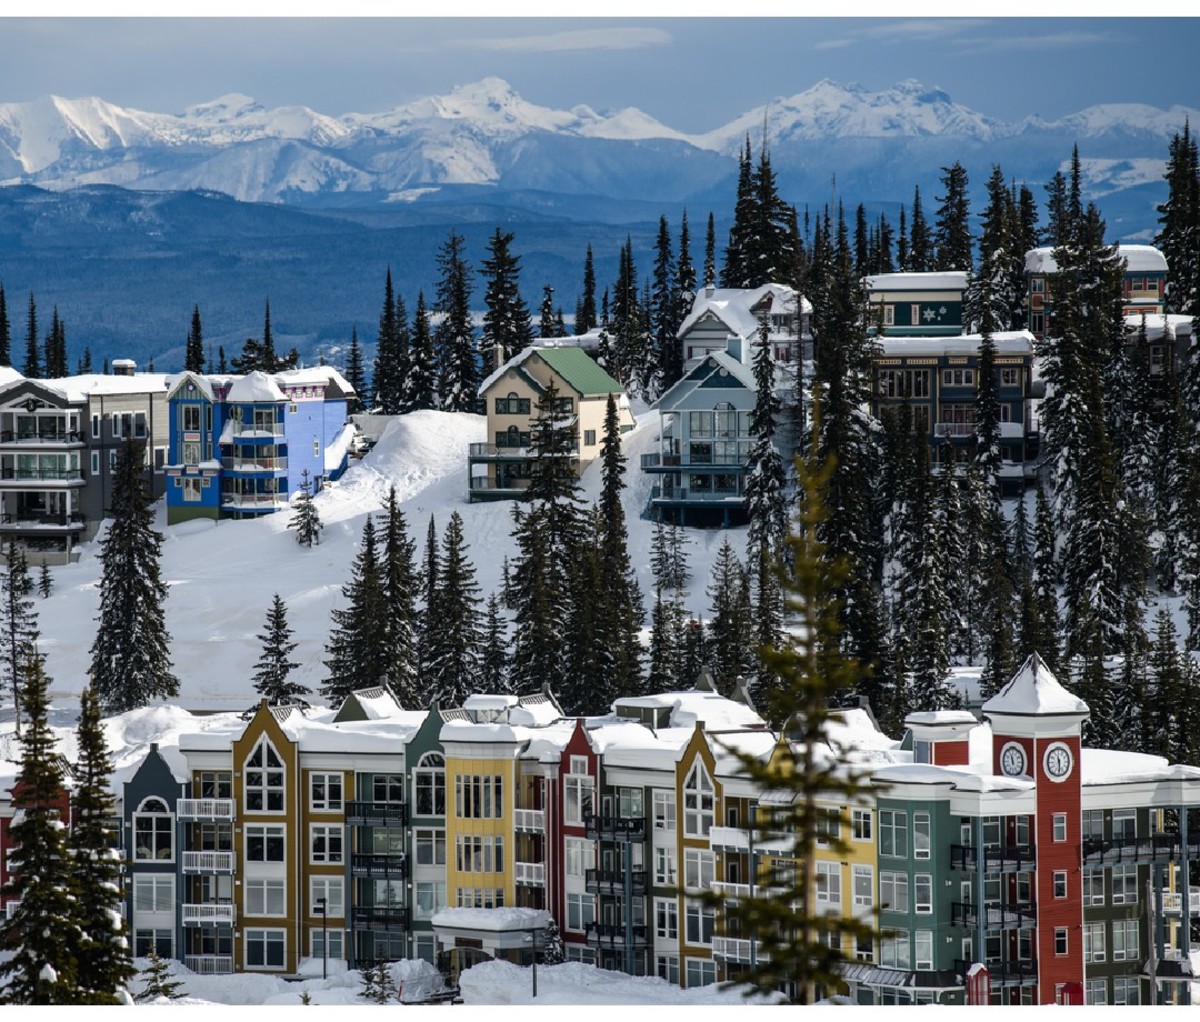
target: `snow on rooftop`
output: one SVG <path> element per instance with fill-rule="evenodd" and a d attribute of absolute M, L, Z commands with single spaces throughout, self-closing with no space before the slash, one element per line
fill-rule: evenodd
<path fill-rule="evenodd" d="M 515 706 L 509 712 L 509 719 L 512 724 L 532 728 L 545 727 L 560 719 L 562 715 L 556 706 L 549 700 L 527 703 Z"/>
<path fill-rule="evenodd" d="M 273 377 L 263 372 L 256 370 L 232 382 L 226 400 L 231 403 L 282 402 L 287 399 Z"/>
<path fill-rule="evenodd" d="M 454 908 L 441 909 L 432 916 L 431 921 L 434 927 L 481 930 L 495 932 L 518 930 L 541 929 L 547 927 L 551 918 L 549 911 L 541 909 L 513 907 L 493 908 Z"/>
<path fill-rule="evenodd" d="M 1025 716 L 1036 715 L 1086 715 L 1090 710 L 1085 702 L 1065 689 L 1035 651 L 1025 662 L 1013 678 L 995 695 L 982 705 L 984 714 Z"/>
<path fill-rule="evenodd" d="M 776 313 L 781 306 L 786 313 L 796 314 L 796 293 L 792 288 L 779 284 L 769 283 L 754 289 L 714 289 L 710 296 L 703 287 L 697 292 L 691 311 L 683 321 L 676 335 L 681 337 L 694 327 L 707 312 L 715 315 L 736 337 L 751 338 L 757 335 L 761 324 L 752 309 L 770 293 L 772 300 L 772 314 Z M 801 312 L 811 312 L 811 306 L 801 297 Z"/>
<path fill-rule="evenodd" d="M 867 291 L 963 291 L 966 287 L 968 273 L 964 271 L 943 271 L 939 272 L 903 272 L 879 274 L 865 278 Z"/>
<path fill-rule="evenodd" d="M 1127 272 L 1167 272 L 1166 259 L 1158 249 L 1153 246 L 1117 243 L 1118 257 L 1125 259 L 1127 266 Z M 1058 269 L 1053 253 L 1053 247 L 1037 247 L 1026 253 L 1025 266 L 1027 273 L 1056 273 Z"/>
<path fill-rule="evenodd" d="M 1191 316 L 1172 314 L 1165 315 L 1153 313 L 1131 314 L 1124 317 L 1126 333 L 1138 334 L 1144 321 L 1147 341 L 1161 340 L 1164 336 L 1170 339 L 1192 336 L 1194 320 Z"/>
<path fill-rule="evenodd" d="M 1165 757 L 1143 753 L 1113 750 L 1092 749 L 1086 747 L 1081 749 L 1081 783 L 1085 785 L 1114 784 L 1150 780 L 1163 780 L 1178 776 L 1180 771 L 1185 771 L 1189 777 L 1200 778 L 1200 768 L 1194 767 L 1172 766 Z"/>
<path fill-rule="evenodd" d="M 883 356 L 950 356 L 954 355 L 977 356 L 982 340 L 981 334 L 965 334 L 957 336 L 929 337 L 904 337 L 882 336 L 876 338 L 875 342 Z M 992 336 L 997 353 L 1009 355 L 1032 355 L 1035 342 L 1033 334 L 1026 330 L 995 332 Z"/>
<path fill-rule="evenodd" d="M 469 696 L 462 705 L 465 710 L 499 710 L 518 705 L 518 697 L 514 695 L 473 694 Z"/>
<path fill-rule="evenodd" d="M 394 717 L 401 709 L 398 703 L 388 689 L 381 688 L 362 690 L 354 693 L 355 700 L 366 715 L 367 719 L 372 720 L 388 719 Z"/>
<path fill-rule="evenodd" d="M 920 711 L 909 713 L 905 719 L 906 724 L 928 725 L 933 726 L 957 724 L 975 724 L 979 722 L 970 711 L 962 710 L 936 710 L 932 711 Z"/>

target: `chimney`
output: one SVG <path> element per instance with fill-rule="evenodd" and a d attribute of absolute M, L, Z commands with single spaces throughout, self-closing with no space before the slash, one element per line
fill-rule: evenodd
<path fill-rule="evenodd" d="M 130 359 L 114 359 L 111 363 L 111 375 L 118 376 L 127 376 L 131 377 L 135 375 L 137 366 L 135 361 Z"/>

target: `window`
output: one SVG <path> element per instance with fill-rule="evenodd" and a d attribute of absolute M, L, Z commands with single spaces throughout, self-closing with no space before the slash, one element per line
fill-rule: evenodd
<path fill-rule="evenodd" d="M 91 454 L 91 474 L 97 477 L 100 473 L 100 452 L 94 450 Z"/>
<path fill-rule="evenodd" d="M 983 841 L 985 846 L 990 847 L 999 847 L 1001 830 L 1001 822 L 999 817 L 986 817 L 983 821 Z"/>
<path fill-rule="evenodd" d="M 445 816 L 445 786 L 444 757 L 439 753 L 430 752 L 422 756 L 414 772 L 414 786 L 416 806 L 416 814 L 422 816 Z"/>
<path fill-rule="evenodd" d="M 709 960 L 694 959 L 690 958 L 686 960 L 686 985 L 688 989 L 711 985 L 716 982 L 716 976 L 715 963 Z"/>
<path fill-rule="evenodd" d="M 314 928 L 310 933 L 311 941 L 311 957 L 315 959 L 340 959 L 344 958 L 343 947 L 344 932 L 340 929 Z"/>
<path fill-rule="evenodd" d="M 417 881 L 414 886 L 415 892 L 415 917 L 424 919 L 429 918 L 446 905 L 446 883 L 433 881 L 427 882 Z"/>
<path fill-rule="evenodd" d="M 915 910 L 917 914 L 931 914 L 933 910 L 932 899 L 932 891 L 933 879 L 931 874 L 916 874 L 913 879 Z"/>
<path fill-rule="evenodd" d="M 492 888 L 461 888 L 456 888 L 456 907 L 493 908 L 504 907 L 504 890 Z"/>
<path fill-rule="evenodd" d="M 687 943 L 691 945 L 711 945 L 715 927 L 715 912 L 712 906 L 689 900 L 686 906 L 685 917 L 685 938 Z"/>
<path fill-rule="evenodd" d="M 1052 823 L 1053 831 L 1053 840 L 1056 842 L 1065 842 L 1067 839 L 1067 817 L 1065 813 L 1057 813 L 1053 815 Z"/>
<path fill-rule="evenodd" d="M 194 477 L 183 477 L 179 482 L 182 486 L 182 500 L 185 502 L 198 502 L 202 499 L 201 486 L 201 479 Z"/>
<path fill-rule="evenodd" d="M 920 305 L 915 303 L 910 305 L 910 325 L 917 326 L 921 323 Z"/>
<path fill-rule="evenodd" d="M 1139 959 L 1139 921 L 1135 919 L 1113 921 L 1113 961 L 1133 961 Z"/>
<path fill-rule="evenodd" d="M 853 885 L 853 904 L 859 908 L 872 908 L 874 903 L 874 891 L 873 870 L 871 866 L 863 865 L 854 865 L 852 869 Z"/>
<path fill-rule="evenodd" d="M 816 900 L 819 910 L 823 905 L 827 910 L 841 910 L 841 868 L 840 863 L 818 862 L 816 866 Z"/>
<path fill-rule="evenodd" d="M 1044 313 L 1036 312 L 1031 312 L 1029 317 L 1030 331 L 1036 334 L 1043 334 L 1045 329 L 1044 320 Z"/>
<path fill-rule="evenodd" d="M 985 903 L 993 903 L 1000 901 L 1000 885 L 1001 879 L 999 873 L 986 873 L 984 879 L 983 899 Z"/>
<path fill-rule="evenodd" d="M 404 776 L 400 774 L 377 774 L 372 777 L 372 800 L 376 803 L 396 805 L 403 804 L 404 800 Z"/>
<path fill-rule="evenodd" d="M 1033 293 L 1040 294 L 1045 293 L 1045 277 L 1036 276 L 1031 279 L 1031 288 Z"/>
<path fill-rule="evenodd" d="M 884 305 L 883 310 L 883 326 L 894 326 L 895 322 L 895 305 Z"/>
<path fill-rule="evenodd" d="M 674 941 L 678 939 L 678 909 L 677 902 L 673 899 L 655 899 L 655 933 L 658 938 Z"/>
<path fill-rule="evenodd" d="M 325 918 L 330 919 L 340 919 L 344 917 L 344 880 L 340 877 L 310 877 L 310 916 L 320 916 L 318 903 L 320 899 L 325 898 Z"/>
<path fill-rule="evenodd" d="M 340 812 L 343 807 L 343 775 L 339 773 L 312 773 L 310 777 L 310 804 L 312 810 L 324 812 Z"/>
<path fill-rule="evenodd" d="M 456 839 L 456 869 L 461 872 L 481 872 L 488 873 L 504 871 L 503 846 L 503 838 L 499 836 L 460 835 Z"/>
<path fill-rule="evenodd" d="M 1054 932 L 1054 944 L 1056 956 L 1064 956 L 1068 954 L 1068 929 L 1065 927 L 1057 927 Z"/>
<path fill-rule="evenodd" d="M 314 458 L 320 457 L 320 443 L 319 439 L 313 439 L 313 454 Z"/>
<path fill-rule="evenodd" d="M 584 769 L 586 769 L 586 759 L 582 757 L 572 757 L 572 773 L 567 775 L 564 780 L 565 788 L 565 808 L 564 819 L 566 824 L 581 825 L 585 823 L 585 818 L 593 813 L 594 787 L 594 779 L 582 773 L 574 773 L 579 759 L 583 760 Z"/>
<path fill-rule="evenodd" d="M 895 872 L 881 872 L 879 876 L 880 892 L 880 905 L 881 909 L 894 912 L 907 913 L 909 909 L 908 892 L 908 878 L 906 874 Z"/>
<path fill-rule="evenodd" d="M 916 930 L 914 936 L 914 947 L 915 969 L 922 971 L 931 971 L 933 967 L 933 932 L 928 930 Z"/>
<path fill-rule="evenodd" d="M 928 398 L 930 394 L 930 370 L 887 370 L 879 370 L 877 387 L 880 398 Z"/>
<path fill-rule="evenodd" d="M 274 916 L 282 917 L 287 914 L 285 902 L 285 881 L 281 879 L 246 879 L 244 890 L 245 915 L 253 917 Z"/>
<path fill-rule="evenodd" d="M 1135 810 L 1114 810 L 1112 814 L 1112 837 L 1114 841 L 1125 840 L 1133 840 L 1136 836 L 1136 815 Z"/>
<path fill-rule="evenodd" d="M 1085 1004 L 1092 1005 L 1103 1005 L 1107 1004 L 1107 981 L 1102 978 L 1097 979 L 1087 979 L 1085 982 Z"/>
<path fill-rule="evenodd" d="M 343 831 L 341 825 L 312 825 L 311 830 L 311 851 L 310 862 L 314 863 L 337 864 L 343 862 Z"/>
<path fill-rule="evenodd" d="M 584 430 L 584 446 L 594 446 L 596 443 L 596 430 Z"/>
<path fill-rule="evenodd" d="M 283 969 L 285 962 L 286 931 L 282 929 L 246 929 L 245 934 L 246 962 L 244 966 L 248 969 Z"/>
<path fill-rule="evenodd" d="M 677 955 L 656 955 L 656 976 L 674 985 L 679 985 L 680 979 L 679 959 Z"/>
<path fill-rule="evenodd" d="M 663 886 L 674 886 L 677 882 L 677 859 L 675 847 L 655 847 L 655 884 Z"/>
<path fill-rule="evenodd" d="M 138 928 L 134 932 L 134 954 L 138 957 L 148 957 L 152 951 L 162 958 L 174 958 L 173 930 L 167 929 Z"/>
<path fill-rule="evenodd" d="M 160 874 L 158 875 L 135 875 L 133 886 L 133 909 L 135 913 L 173 912 L 175 904 L 175 877 L 171 874 Z"/>
<path fill-rule="evenodd" d="M 714 821 L 714 795 L 712 782 L 702 762 L 697 761 L 686 778 L 683 791 L 684 805 L 684 835 L 689 836 L 707 836 Z"/>
<path fill-rule="evenodd" d="M 818 847 L 828 847 L 838 839 L 840 832 L 840 815 L 837 809 L 823 809 L 817 808 L 815 841 Z"/>
<path fill-rule="evenodd" d="M 911 968 L 909 930 L 903 929 L 888 932 L 880 938 L 879 957 L 880 966 L 907 970 Z"/>
<path fill-rule="evenodd" d="M 1053 875 L 1053 895 L 1055 899 L 1065 899 L 1068 895 L 1068 883 L 1066 871 L 1055 871 Z"/>
<path fill-rule="evenodd" d="M 1106 958 L 1105 935 L 1105 924 L 1101 922 L 1083 924 L 1083 954 L 1085 963 L 1096 962 L 1104 962 Z M 1056 929 L 1056 954 L 1057 952 L 1057 935 L 1058 931 Z"/>
<path fill-rule="evenodd" d="M 195 432 L 200 430 L 200 405 L 184 405 L 181 407 L 182 423 L 182 428 L 184 431 Z M 94 424 L 93 431 L 93 436 L 99 435 Z M 94 422 L 96 417 L 92 417 Z"/>
<path fill-rule="evenodd" d="M 92 439 L 99 439 L 101 435 L 100 424 L 100 416 L 94 413 L 91 417 L 91 435 Z"/>
<path fill-rule="evenodd" d="M 879 810 L 879 855 L 906 858 L 908 854 L 908 840 L 907 815 L 906 811 L 886 810 Z"/>
<path fill-rule="evenodd" d="M 676 831 L 676 804 L 675 793 L 671 791 L 655 790 L 653 794 L 653 821 L 655 830 L 670 831 Z"/>
<path fill-rule="evenodd" d="M 870 809 L 853 809 L 852 814 L 852 840 L 857 841 L 872 841 L 872 818 Z"/>
<path fill-rule="evenodd" d="M 1021 387 L 1021 369 L 1013 367 L 1002 367 L 1000 370 L 1000 386 L 1008 388 Z"/>
<path fill-rule="evenodd" d="M 574 399 L 569 397 L 557 397 L 554 403 L 554 411 L 558 413 L 572 413 L 574 410 Z"/>
<path fill-rule="evenodd" d="M 247 812 L 284 812 L 284 772 L 283 765 L 273 745 L 264 737 L 258 743 L 246 761 L 245 784 L 245 799 Z"/>
<path fill-rule="evenodd" d="M 595 908 L 593 896 L 586 894 L 567 892 L 567 929 L 579 932 L 586 930 L 587 926 L 595 922 Z"/>
<path fill-rule="evenodd" d="M 1135 1005 L 1140 1003 L 1140 980 L 1136 977 L 1114 977 L 1112 981 L 1113 987 L 1113 997 L 1111 1002 L 1115 1005 L 1126 1004 Z"/>
<path fill-rule="evenodd" d="M 685 871 L 684 885 L 687 890 L 709 890 L 715 879 L 715 853 L 705 850 L 684 848 Z"/>
<path fill-rule="evenodd" d="M 1089 868 L 1084 870 L 1082 877 L 1083 897 L 1083 905 L 1105 905 L 1104 886 L 1104 871 L 1100 868 Z"/>
<path fill-rule="evenodd" d="M 495 398 L 495 414 L 516 414 L 529 415 L 531 411 L 531 403 L 529 398 L 521 398 L 514 392 L 510 392 L 506 398 Z"/>
<path fill-rule="evenodd" d="M 931 742 L 915 740 L 913 744 L 913 763 L 927 764 L 932 762 L 931 755 Z"/>
<path fill-rule="evenodd" d="M 133 817 L 135 860 L 174 861 L 173 849 L 174 819 L 169 812 L 165 802 L 156 798 L 145 799 Z"/>
<path fill-rule="evenodd" d="M 414 833 L 414 842 L 417 866 L 446 866 L 446 847 L 445 832 L 441 830 L 416 829 Z"/>
<path fill-rule="evenodd" d="M 915 812 L 913 816 L 913 853 L 915 859 L 929 859 L 931 854 L 931 820 L 929 812 Z"/>
<path fill-rule="evenodd" d="M 246 854 L 247 862 L 271 863 L 283 863 L 285 859 L 285 830 L 283 826 L 271 826 L 247 825 L 245 830 L 246 834 Z"/>
<path fill-rule="evenodd" d="M 564 841 L 565 863 L 565 875 L 582 878 L 586 876 L 586 870 L 593 867 L 594 859 L 594 846 L 592 842 L 584 839 L 567 837 Z"/>
<path fill-rule="evenodd" d="M 1138 900 L 1138 870 L 1136 865 L 1129 864 L 1113 867 L 1111 877 L 1112 904 L 1136 904 Z"/>

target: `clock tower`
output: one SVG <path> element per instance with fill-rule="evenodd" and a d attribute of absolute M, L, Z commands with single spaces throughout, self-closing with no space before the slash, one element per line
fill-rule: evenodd
<path fill-rule="evenodd" d="M 993 773 L 1028 778 L 1035 782 L 1036 808 L 1031 834 L 1036 847 L 1036 871 L 1033 881 L 1037 912 L 1038 1003 L 1053 1003 L 1058 985 L 1084 981 L 1083 957 L 1080 738 L 1082 721 L 1090 714 L 1085 702 L 1063 688 L 1038 655 L 1034 652 L 1005 687 L 982 706 L 983 715 L 991 722 L 993 734 Z M 1055 874 L 1066 875 L 1066 897 L 1055 896 Z"/>

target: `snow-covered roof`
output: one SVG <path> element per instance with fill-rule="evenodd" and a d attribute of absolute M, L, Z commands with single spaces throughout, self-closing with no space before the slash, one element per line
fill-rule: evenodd
<path fill-rule="evenodd" d="M 515 930 L 541 929 L 547 927 L 551 917 L 548 911 L 541 909 L 512 907 L 494 908 L 455 908 L 444 908 L 431 916 L 431 923 L 436 927 L 482 930 L 492 932 Z"/>
<path fill-rule="evenodd" d="M 1192 316 L 1171 314 L 1148 313 L 1142 314 L 1131 314 L 1124 317 L 1126 333 L 1138 334 L 1144 320 L 1147 340 L 1154 341 L 1164 338 L 1173 339 L 1192 336 L 1194 320 Z"/>
<path fill-rule="evenodd" d="M 964 271 L 942 271 L 940 272 L 903 272 L 879 274 L 865 278 L 865 285 L 868 291 L 965 291 L 968 274 Z"/>
<path fill-rule="evenodd" d="M 173 378 L 172 374 L 156 373 L 139 373 L 135 375 L 119 375 L 85 374 L 38 382 L 64 395 L 70 402 L 85 402 L 89 396 L 111 396 L 166 393 L 169 383 Z"/>
<path fill-rule="evenodd" d="M 226 400 L 232 403 L 283 402 L 287 399 L 273 377 L 260 371 L 256 370 L 234 381 L 229 390 Z"/>
<path fill-rule="evenodd" d="M 326 473 L 331 473 L 337 470 L 342 464 L 348 453 L 350 444 L 357 432 L 357 428 L 352 422 L 345 422 L 332 441 L 325 446 L 323 457 L 324 466 Z"/>
<path fill-rule="evenodd" d="M 402 709 L 389 690 L 381 686 L 355 691 L 352 695 L 368 720 L 390 719 Z"/>
<path fill-rule="evenodd" d="M 899 337 L 885 336 L 876 338 L 875 343 L 883 357 L 927 356 L 978 356 L 982 334 L 965 334 L 957 336 L 929 337 Z M 997 353 L 1003 355 L 1032 355 L 1035 342 L 1033 334 L 1026 330 L 995 332 L 992 337 Z"/>
<path fill-rule="evenodd" d="M 467 697 L 462 705 L 464 709 L 473 710 L 499 710 L 518 705 L 518 697 L 514 695 L 505 695 L 475 694 Z"/>
<path fill-rule="evenodd" d="M 10 366 L 4 366 L 0 365 L 0 389 L 9 385 L 9 384 L 19 382 L 25 379 L 24 375 Z"/>
<path fill-rule="evenodd" d="M 1046 715 L 1086 715 L 1090 710 L 1084 701 L 1064 688 L 1035 651 L 1026 661 L 1010 681 L 995 695 L 982 705 L 982 711 L 989 715 L 1035 716 Z"/>
<path fill-rule="evenodd" d="M 1087 785 L 1110 784 L 1143 780 L 1164 779 L 1173 775 L 1173 769 L 1165 758 L 1155 755 L 1124 751 L 1081 748 L 1081 783 Z M 1195 771 L 1195 776 L 1200 777 L 1200 768 L 1187 768 Z"/>
<path fill-rule="evenodd" d="M 278 385 L 287 387 L 302 386 L 333 385 L 345 394 L 350 395 L 355 393 L 354 388 L 337 369 L 328 364 L 280 371 L 273 376 Z"/>
<path fill-rule="evenodd" d="M 782 303 L 786 313 L 796 314 L 796 292 L 790 287 L 774 283 L 769 283 L 754 289 L 714 289 L 710 295 L 703 287 L 697 292 L 692 309 L 683 321 L 676 335 L 682 338 L 707 313 L 712 313 L 735 335 L 742 338 L 749 338 L 757 334 L 761 326 L 752 309 L 768 295 L 772 297 L 772 312 L 776 307 L 776 303 Z M 801 297 L 801 313 L 811 312 L 811 305 Z"/>
<path fill-rule="evenodd" d="M 920 711 L 909 713 L 905 719 L 905 724 L 909 725 L 913 724 L 931 726 L 938 726 L 958 724 L 974 724 L 978 723 L 973 714 L 965 710 L 936 710 L 932 711 Z"/>
<path fill-rule="evenodd" d="M 1124 244 L 1118 243 L 1117 250 L 1119 257 L 1125 259 L 1128 272 L 1154 273 L 1167 271 L 1166 259 L 1157 248 L 1147 245 Z M 1038 247 L 1026 252 L 1025 267 L 1027 273 L 1039 273 L 1052 274 L 1058 270 L 1053 247 Z"/>
<path fill-rule="evenodd" d="M 745 728 L 765 728 L 765 722 L 759 714 L 749 707 L 714 692 L 699 690 L 690 690 L 637 697 L 621 698 L 612 705 L 619 716 L 622 706 L 632 709 L 643 708 L 664 708 L 670 710 L 669 727 L 691 729 L 698 721 L 708 730 L 735 730 Z"/>

